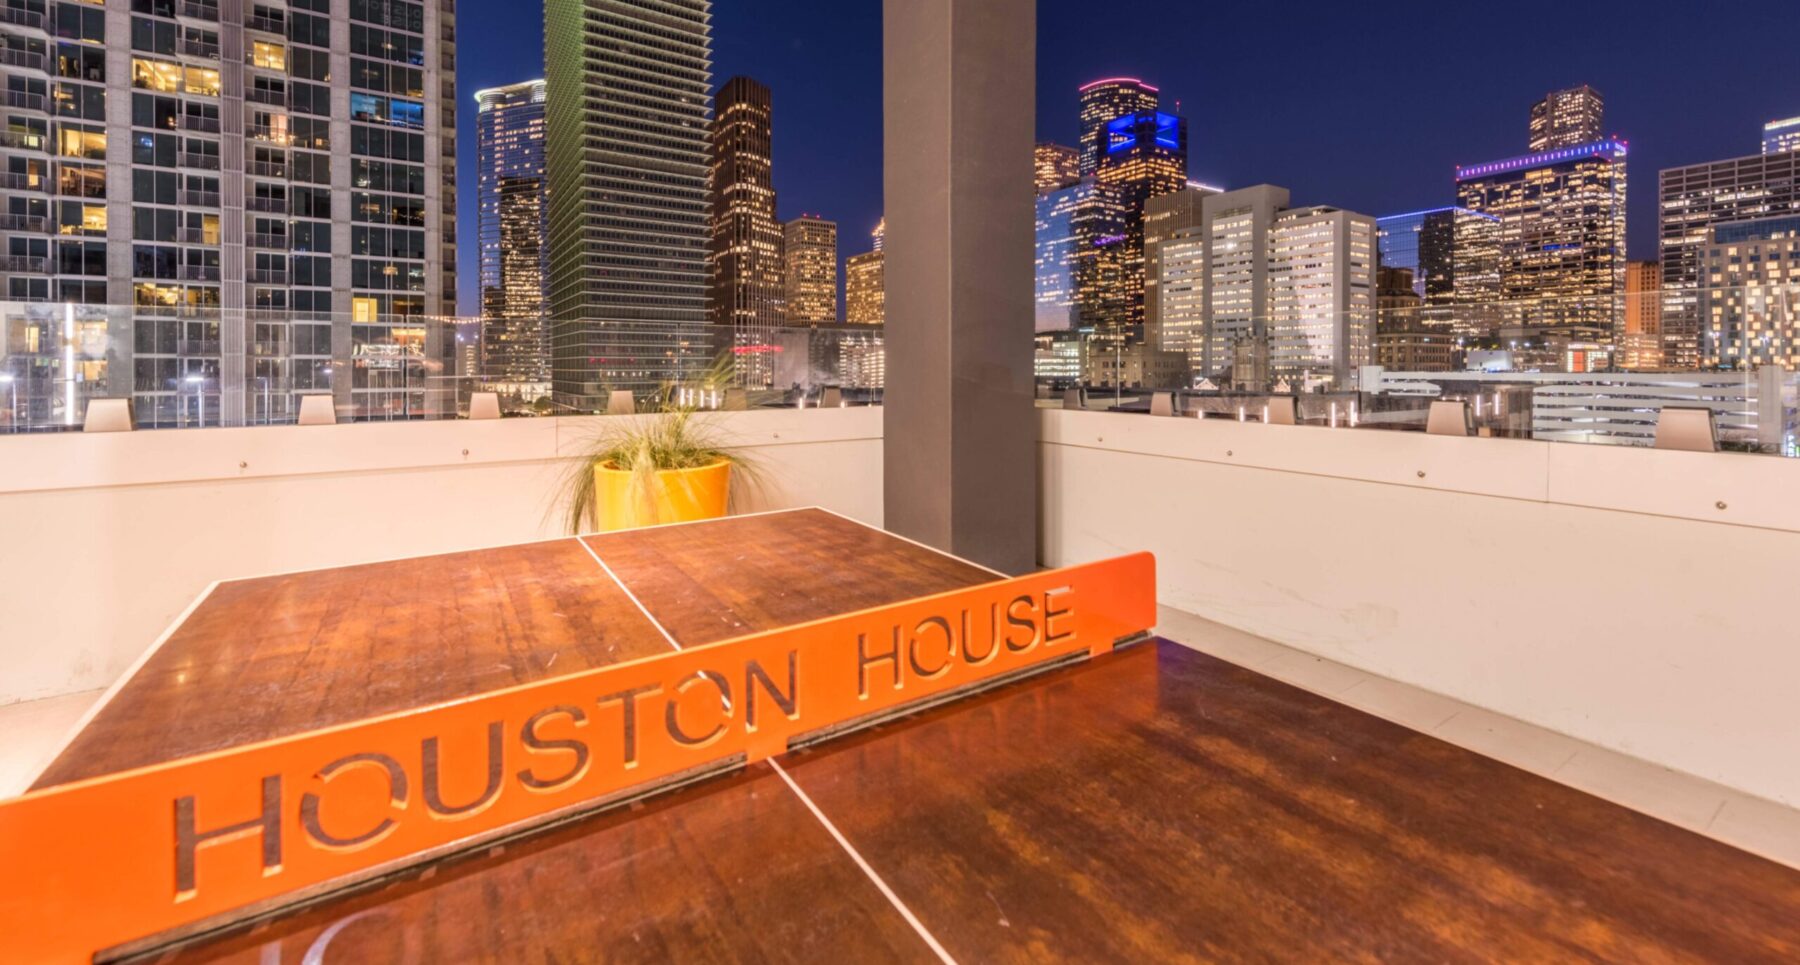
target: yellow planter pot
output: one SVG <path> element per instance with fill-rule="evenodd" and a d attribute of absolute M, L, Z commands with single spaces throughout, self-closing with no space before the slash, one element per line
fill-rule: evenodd
<path fill-rule="evenodd" d="M 717 518 L 727 515 L 731 462 L 722 461 L 691 469 L 656 471 L 652 484 L 640 488 L 633 483 L 633 473 L 600 465 L 594 467 L 595 503 L 595 526 L 598 531 L 607 532 L 653 525 Z"/>

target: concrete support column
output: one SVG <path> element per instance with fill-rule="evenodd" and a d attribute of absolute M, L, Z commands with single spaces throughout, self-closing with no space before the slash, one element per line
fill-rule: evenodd
<path fill-rule="evenodd" d="M 895 532 L 1009 573 L 1027 572 L 1036 566 L 1038 513 L 1033 370 L 1033 152 L 1035 117 L 1035 0 L 884 0 L 884 58 L 886 367 L 884 469 L 885 525 Z"/>

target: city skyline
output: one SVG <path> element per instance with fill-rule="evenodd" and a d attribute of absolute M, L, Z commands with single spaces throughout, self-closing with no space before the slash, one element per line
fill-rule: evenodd
<path fill-rule="evenodd" d="M 1076 89 L 1095 79 L 1123 74 L 1154 83 L 1190 122 L 1192 177 L 1230 189 L 1264 182 L 1289 186 L 1297 204 L 1330 203 L 1379 215 L 1453 205 L 1455 166 L 1516 154 L 1531 105 L 1548 91 L 1588 83 L 1606 94 L 1609 132 L 1628 139 L 1643 188 L 1664 168 L 1760 152 L 1763 124 L 1800 114 L 1800 83 L 1783 71 L 1777 31 L 1687 36 L 1682 52 L 1695 66 L 1678 70 L 1669 64 L 1657 31 L 1689 8 L 1654 2 L 1644 17 L 1610 18 L 1600 11 L 1572 10 L 1554 36 L 1525 24 L 1503 24 L 1477 11 L 1446 11 L 1408 3 L 1377 24 L 1325 5 L 1306 3 L 1200 13 L 1156 0 L 1124 0 L 1110 7 L 1124 23 L 1158 23 L 1157 30 L 1094 33 L 1091 8 L 1064 0 L 1044 0 L 1039 9 L 1037 139 L 1077 145 Z M 836 220 L 848 237 L 865 237 L 881 217 L 880 3 L 826 5 L 722 3 L 714 2 L 715 86 L 737 73 L 768 83 L 783 107 L 776 142 L 776 185 L 784 220 L 806 210 Z M 499 0 L 466 0 L 457 7 L 460 32 L 483 38 L 484 56 L 459 58 L 460 92 L 542 77 L 542 22 Z M 1336 45 L 1338 55 L 1283 58 L 1295 68 L 1263 75 L 1255 88 L 1237 82 L 1263 54 L 1213 49 L 1203 58 L 1193 56 L 1192 38 L 1221 32 L 1284 38 L 1287 54 Z M 1656 258 L 1656 201 L 1653 190 L 1637 190 L 1629 197 L 1630 258 Z M 1467 36 L 1509 48 L 1506 71 L 1471 68 Z M 475 200 L 466 178 L 458 212 L 472 238 Z M 471 307 L 476 266 L 465 249 L 459 276 Z M 1742 15 L 1772 22 L 1782 14 L 1775 3 L 1753 3 Z M 1344 44 L 1362 44 L 1382 55 L 1364 59 L 1342 57 Z M 473 124 L 463 124 L 460 154 L 473 156 Z M 472 118 L 473 101 L 457 105 Z M 859 252 L 843 245 L 840 260 Z"/>

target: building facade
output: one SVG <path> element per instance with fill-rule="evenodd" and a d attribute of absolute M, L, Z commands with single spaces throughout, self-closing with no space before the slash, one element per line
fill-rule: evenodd
<path fill-rule="evenodd" d="M 1247 385 L 1266 381 L 1268 366 L 1270 267 L 1270 246 L 1274 220 L 1289 205 L 1289 191 L 1273 185 L 1256 185 L 1203 199 L 1206 268 L 1200 375 L 1219 380 L 1230 374 L 1234 383 Z"/>
<path fill-rule="evenodd" d="M 77 420 L 80 395 L 131 396 L 139 425 L 234 425 L 291 420 L 301 394 L 330 393 L 344 418 L 404 417 L 453 405 L 454 332 L 425 320 L 455 309 L 453 6 L 390 0 L 297 0 L 274 7 L 148 0 L 134 4 L 18 3 L 0 22 L 0 74 L 6 79 L 5 134 L 0 140 L 0 291 L 19 306 L 4 322 L 9 334 L 39 330 L 50 304 L 75 343 L 61 360 L 8 348 L 5 366 L 33 421 Z"/>
<path fill-rule="evenodd" d="M 1626 248 L 1627 145 L 1617 140 L 1575 145 L 1457 169 L 1459 206 L 1499 219 L 1496 231 L 1498 330 L 1503 336 L 1533 338 L 1549 333 L 1610 344 L 1618 326 L 1622 303 Z"/>
<path fill-rule="evenodd" d="M 1702 255 L 1702 281 L 1698 302 L 1702 327 L 1702 367 L 1749 372 L 1765 366 L 1778 366 L 1790 371 L 1800 367 L 1800 213 L 1717 225 Z"/>
<path fill-rule="evenodd" d="M 1800 116 L 1765 123 L 1763 130 L 1762 154 L 1772 154 L 1800 150 Z"/>
<path fill-rule="evenodd" d="M 1631 370 L 1656 370 L 1664 367 L 1662 340 L 1662 276 L 1660 264 L 1654 260 L 1632 261 L 1627 264 L 1623 324 L 1618 340 L 1617 364 L 1621 368 Z"/>
<path fill-rule="evenodd" d="M 720 87 L 714 98 L 710 164 L 711 216 L 709 321 L 731 335 L 733 345 L 765 345 L 785 320 L 785 288 L 784 233 L 779 221 L 772 179 L 772 95 L 766 86 L 748 77 L 733 77 Z M 736 377 L 742 386 L 769 386 L 773 377 L 765 353 L 738 353 Z"/>
<path fill-rule="evenodd" d="M 1035 190 L 1038 194 L 1066 187 L 1080 179 L 1080 151 L 1076 148 L 1049 142 L 1040 142 L 1034 147 Z"/>
<path fill-rule="evenodd" d="M 1189 353 L 1193 330 L 1181 325 L 1171 328 L 1165 325 L 1162 305 L 1163 279 L 1161 246 L 1177 232 L 1202 225 L 1202 199 L 1220 191 L 1190 182 L 1178 190 L 1152 197 L 1146 201 L 1144 217 L 1144 289 L 1145 343 L 1156 350 Z"/>
<path fill-rule="evenodd" d="M 1285 210 L 1275 217 L 1269 235 L 1269 277 L 1270 281 L 1268 337 L 1271 373 L 1276 377 L 1342 390 L 1352 387 L 1358 367 L 1374 364 L 1376 265 L 1375 221 L 1372 217 L 1325 206 Z"/>
<path fill-rule="evenodd" d="M 846 320 L 847 324 L 880 325 L 885 321 L 884 252 L 875 250 L 849 258 L 846 264 Z"/>
<path fill-rule="evenodd" d="M 1106 153 L 1108 141 L 1107 126 L 1117 118 L 1138 113 L 1156 111 L 1161 104 L 1158 89 L 1133 78 L 1111 78 L 1091 82 L 1078 89 L 1078 101 L 1080 137 L 1078 175 L 1084 177 L 1095 176 Z"/>
<path fill-rule="evenodd" d="M 804 215 L 784 225 L 786 323 L 792 325 L 835 324 L 838 320 L 837 285 L 837 227 L 835 223 L 813 215 Z"/>
<path fill-rule="evenodd" d="M 555 401 L 567 411 L 601 410 L 608 391 L 624 388 L 646 396 L 693 374 L 704 363 L 708 313 L 710 17 L 710 0 L 546 0 L 547 170 L 551 185 L 548 232 Z"/>
<path fill-rule="evenodd" d="M 1674 370 L 1692 370 L 1721 357 L 1717 343 L 1709 344 L 1704 336 L 1700 300 L 1705 282 L 1704 260 L 1715 228 L 1728 223 L 1800 214 L 1800 150 L 1740 157 L 1662 170 L 1660 179 L 1659 208 L 1660 261 L 1662 270 L 1664 366 Z"/>
<path fill-rule="evenodd" d="M 478 372 L 481 383 L 511 395 L 542 394 L 550 382 L 550 329 L 547 311 L 547 262 L 543 240 L 547 222 L 547 180 L 544 173 L 544 110 L 547 85 L 542 79 L 477 91 L 477 162 L 479 263 L 482 319 Z"/>
<path fill-rule="evenodd" d="M 1604 128 L 1604 101 L 1599 92 L 1588 86 L 1581 86 L 1552 92 L 1533 104 L 1530 112 L 1528 150 L 1537 153 L 1606 140 Z"/>
<path fill-rule="evenodd" d="M 1184 352 L 1190 371 L 1199 372 L 1204 364 L 1204 336 L 1206 321 L 1208 247 L 1206 241 L 1207 229 L 1203 219 L 1199 224 L 1169 228 L 1161 233 L 1156 246 L 1157 333 L 1161 349 Z"/>
<path fill-rule="evenodd" d="M 1095 330 L 1098 337 L 1136 343 L 1145 341 L 1146 300 L 1145 231 L 1146 208 L 1151 199 L 1183 190 L 1188 185 L 1187 170 L 1188 137 L 1186 121 L 1179 116 L 1159 111 L 1146 111 L 1114 118 L 1105 126 L 1106 146 L 1095 179 L 1113 188 L 1127 212 L 1122 249 L 1125 314 L 1123 328 Z"/>

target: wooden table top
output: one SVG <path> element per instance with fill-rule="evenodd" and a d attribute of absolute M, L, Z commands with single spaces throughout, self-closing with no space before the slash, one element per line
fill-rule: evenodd
<path fill-rule="evenodd" d="M 311 950 L 323 961 L 935 960 L 924 939 L 876 889 L 874 874 L 956 961 L 1792 961 L 1800 957 L 1800 873 L 1169 642 L 1157 642 L 1020 682 L 778 759 L 779 765 L 868 865 L 866 873 L 768 764 L 676 791 L 633 809 L 598 816 L 511 846 L 411 873 L 378 889 L 292 914 L 245 933 L 177 951 L 173 961 L 297 962 Z"/>
<path fill-rule="evenodd" d="M 705 642 L 989 581 L 985 570 L 822 510 L 777 513 L 563 540 L 226 582 L 217 585 L 35 782 L 39 788 L 450 700 L 669 651 L 670 642 L 620 586 L 621 579 L 656 619 L 685 642 Z"/>
<path fill-rule="evenodd" d="M 158 961 L 226 962 L 936 960 L 925 934 L 957 961 L 1588 960 L 1757 962 L 1800 960 L 1800 873 L 1193 651 L 1162 641 L 1065 668 L 500 846 L 410 870 L 374 886 L 156 957 Z M 993 579 L 987 571 L 821 512 L 801 511 L 221 584 L 116 696 L 40 783 L 47 784 L 641 656 L 702 643 Z"/>

